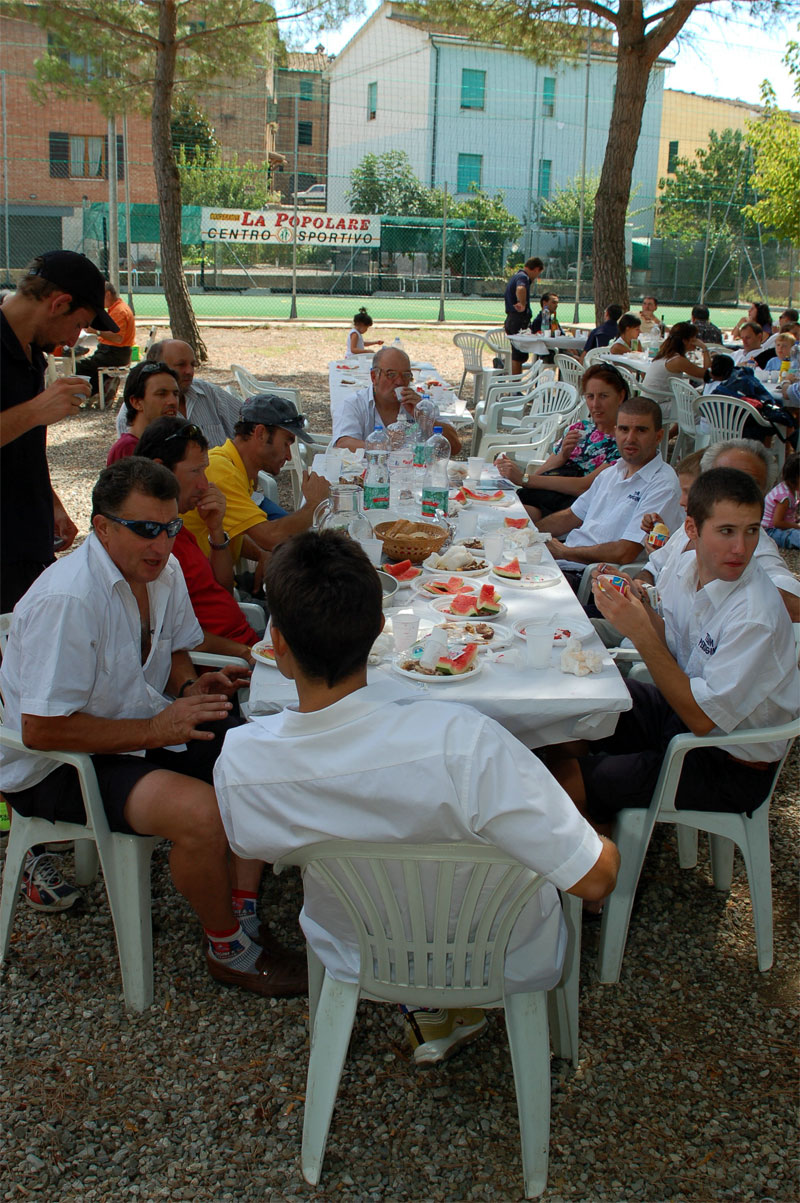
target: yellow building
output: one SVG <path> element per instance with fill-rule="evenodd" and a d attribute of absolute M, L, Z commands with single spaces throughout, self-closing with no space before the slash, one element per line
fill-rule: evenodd
<path fill-rule="evenodd" d="M 740 101 L 666 89 L 663 93 L 661 128 L 658 162 L 658 180 L 660 193 L 660 181 L 673 172 L 677 158 L 694 160 L 696 150 L 707 147 L 709 131 L 714 130 L 719 132 L 725 129 L 745 130 L 747 121 L 757 118 L 763 110 L 761 106 Z"/>

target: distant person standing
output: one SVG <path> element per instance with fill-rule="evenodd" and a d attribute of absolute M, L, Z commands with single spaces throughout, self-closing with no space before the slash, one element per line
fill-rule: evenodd
<path fill-rule="evenodd" d="M 98 345 L 93 355 L 79 362 L 76 367 L 76 374 L 89 377 L 92 395 L 97 394 L 99 387 L 98 373 L 101 368 L 127 366 L 131 360 L 132 349 L 136 342 L 136 325 L 134 313 L 119 295 L 115 287 L 110 281 L 105 280 L 104 304 L 112 320 L 118 328 L 117 332 L 101 331 L 98 335 Z M 109 392 L 116 392 L 116 380 L 109 387 Z"/>
<path fill-rule="evenodd" d="M 541 275 L 544 265 L 540 258 L 535 257 L 527 260 L 521 269 L 510 279 L 505 292 L 505 313 L 504 329 L 507 335 L 517 334 L 529 328 L 531 323 L 532 315 L 530 304 L 530 286 Z M 512 343 L 512 374 L 521 374 L 523 364 L 528 358 L 528 353 L 519 351 Z"/>

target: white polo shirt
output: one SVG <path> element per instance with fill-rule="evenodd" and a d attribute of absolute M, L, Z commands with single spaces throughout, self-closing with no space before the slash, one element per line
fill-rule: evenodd
<path fill-rule="evenodd" d="M 658 512 L 669 529 L 674 529 L 684 521 L 684 514 L 679 503 L 681 489 L 676 473 L 658 454 L 629 477 L 624 476 L 629 467 L 623 460 L 619 460 L 599 474 L 585 493 L 575 498 L 570 508 L 573 514 L 581 520 L 581 526 L 569 532 L 563 542 L 568 546 L 590 546 L 622 539 L 642 544 L 646 538 L 641 526 L 642 517 L 648 512 Z"/>
<path fill-rule="evenodd" d="M 783 602 L 754 558 L 736 583 L 713 580 L 699 590 L 695 551 L 680 555 L 673 572 L 661 578 L 660 587 L 668 647 L 682 670 L 689 676 L 695 701 L 716 726 L 716 731 L 728 733 L 789 722 L 797 713 L 800 690 L 792 625 Z M 771 762 L 783 756 L 785 741 L 772 743 L 724 746 L 726 751 L 742 760 Z"/>
<path fill-rule="evenodd" d="M 333 422 L 331 446 L 335 446 L 339 438 L 348 437 L 363 441 L 377 425 L 383 425 L 376 408 L 372 384 L 369 385 L 346 397 L 338 407 Z"/>
<path fill-rule="evenodd" d="M 260 717 L 228 735 L 213 774 L 220 811 L 231 848 L 242 857 L 270 862 L 305 845 L 334 838 L 401 843 L 470 843 L 495 845 L 548 879 L 518 919 L 507 950 L 506 979 L 517 991 L 550 988 L 559 979 L 565 946 L 565 932 L 556 888 L 570 888 L 593 867 L 601 852 L 601 841 L 539 760 L 495 722 L 465 705 L 416 699 L 391 681 L 365 686 L 323 710 L 305 714 L 289 707 L 275 716 Z M 359 956 L 349 920 L 309 868 L 305 875 L 301 925 L 310 943 L 333 977 L 357 981 Z"/>
<path fill-rule="evenodd" d="M 147 585 L 152 632 L 150 654 L 142 666 L 140 612 L 130 587 L 94 533 L 77 549 L 54 563 L 39 577 L 16 606 L 7 647 L 0 669 L 0 687 L 6 703 L 6 725 L 19 731 L 22 713 L 46 717 L 67 716 L 80 712 L 107 719 L 140 719 L 154 716 L 169 704 L 163 693 L 170 675 L 172 652 L 198 647 L 204 637 L 192 609 L 182 572 L 173 555 L 158 578 Z M 32 752 L 0 748 L 3 789 L 11 792 L 36 785 L 59 765 Z"/>
<path fill-rule="evenodd" d="M 759 538 L 753 557 L 777 588 L 791 595 L 800 597 L 800 580 L 793 575 L 782 558 L 775 543 L 761 526 L 759 530 Z M 683 524 L 672 535 L 664 546 L 651 554 L 646 567 L 657 584 L 662 573 L 670 573 L 689 543 L 689 538 Z"/>

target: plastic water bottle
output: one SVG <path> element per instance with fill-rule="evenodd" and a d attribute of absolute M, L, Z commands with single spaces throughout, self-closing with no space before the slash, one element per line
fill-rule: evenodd
<path fill-rule="evenodd" d="M 393 340 L 392 344 L 392 348 L 397 350 L 404 351 L 404 346 L 399 336 Z"/>
<path fill-rule="evenodd" d="M 543 306 L 541 313 L 541 333 L 543 337 L 548 337 L 551 331 L 550 322 L 551 321 L 549 307 Z"/>
<path fill-rule="evenodd" d="M 435 517 L 437 510 L 441 510 L 443 514 L 447 515 L 449 495 L 448 470 L 450 454 L 450 444 L 443 434 L 441 426 L 435 426 L 433 435 L 426 441 L 427 463 L 425 467 L 422 494 L 422 516 L 431 518 Z"/>
<path fill-rule="evenodd" d="M 365 440 L 365 454 L 371 451 L 379 451 L 388 452 L 390 449 L 390 440 L 385 428 L 380 423 L 376 423 L 375 427 L 367 436 Z"/>
<path fill-rule="evenodd" d="M 388 450 L 372 449 L 367 449 L 365 453 L 367 461 L 367 465 L 364 488 L 364 503 L 365 509 L 389 509 L 389 487 Z"/>
<path fill-rule="evenodd" d="M 390 446 L 387 461 L 389 474 L 390 506 L 391 510 L 399 510 L 401 488 L 403 480 L 403 450 L 405 435 L 406 422 L 401 419 L 387 426 L 386 431 Z"/>
<path fill-rule="evenodd" d="M 396 480 L 394 498 L 391 502 L 392 508 L 396 508 L 403 515 L 413 515 L 415 511 L 414 482 L 414 449 L 417 442 L 417 427 L 410 415 L 406 415 L 405 420 L 393 425 L 403 425 L 403 440 L 398 450 L 399 462 L 394 473 Z"/>
<path fill-rule="evenodd" d="M 427 441 L 432 435 L 435 426 L 439 420 L 438 408 L 431 398 L 429 392 L 423 392 L 420 400 L 414 409 L 413 416 L 420 430 L 423 441 Z"/>

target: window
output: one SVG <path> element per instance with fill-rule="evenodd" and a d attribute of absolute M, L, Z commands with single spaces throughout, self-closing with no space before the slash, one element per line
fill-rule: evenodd
<path fill-rule="evenodd" d="M 476 70 L 463 68 L 461 82 L 461 109 L 483 110 L 485 106 L 485 90 L 486 72 L 482 70 Z"/>
<path fill-rule="evenodd" d="M 302 101 L 313 101 L 313 80 L 308 77 L 302 77 L 299 82 L 299 99 Z"/>
<path fill-rule="evenodd" d="M 465 193 L 469 191 L 472 184 L 480 189 L 482 173 L 482 156 L 474 154 L 459 154 L 457 164 L 457 193 Z"/>
<path fill-rule="evenodd" d="M 377 92 L 378 86 L 377 82 L 368 83 L 367 96 L 367 120 L 373 120 L 376 118 L 377 108 Z"/>
<path fill-rule="evenodd" d="M 312 136 L 313 124 L 309 121 L 298 121 L 298 145 L 304 145 L 308 146 L 312 145 L 313 135 Z"/>
<path fill-rule="evenodd" d="M 86 54 L 80 54 L 73 51 L 53 33 L 48 33 L 48 53 L 67 64 L 72 71 L 89 79 L 101 77 L 103 73 L 102 59 Z"/>
<path fill-rule="evenodd" d="M 542 100 L 543 108 L 542 115 L 545 117 L 553 117 L 555 114 L 555 101 L 556 81 L 554 77 L 545 77 L 543 83 L 543 95 Z"/>
<path fill-rule="evenodd" d="M 538 173 L 538 190 L 539 196 L 543 199 L 548 199 L 550 195 L 552 166 L 552 160 L 540 159 Z"/>
<path fill-rule="evenodd" d="M 61 132 L 49 132 L 49 173 L 51 178 L 69 178 L 69 134 Z"/>
<path fill-rule="evenodd" d="M 677 141 L 669 141 L 668 150 L 667 173 L 673 174 L 676 172 L 679 146 L 679 142 Z"/>
<path fill-rule="evenodd" d="M 62 132 L 50 132 L 49 137 L 49 173 L 51 178 L 62 178 L 105 179 L 108 175 L 107 137 L 103 135 L 98 136 L 72 135 Z M 124 180 L 124 142 L 121 135 L 117 135 L 117 180 Z"/>

